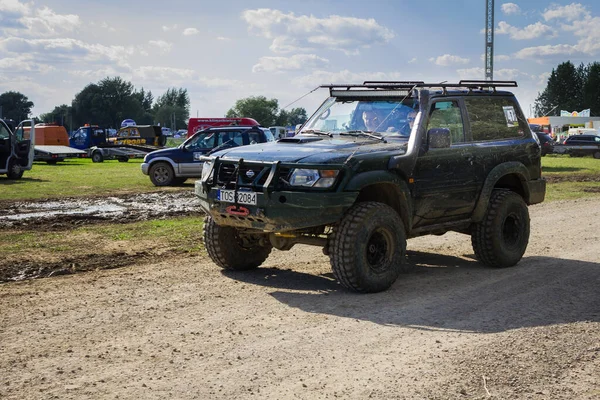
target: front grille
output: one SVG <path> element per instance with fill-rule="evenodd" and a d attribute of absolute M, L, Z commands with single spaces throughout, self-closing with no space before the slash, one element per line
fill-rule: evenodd
<path fill-rule="evenodd" d="M 262 188 L 265 184 L 270 174 L 271 166 L 260 166 L 248 164 L 243 164 L 237 173 L 238 177 L 238 185 L 243 186 L 252 186 L 258 189 Z M 219 165 L 217 176 L 217 184 L 222 185 L 235 184 L 235 179 L 237 164 L 226 164 L 224 163 Z M 290 168 L 285 168 L 281 167 L 279 170 L 279 177 L 275 177 L 271 183 L 278 187 L 286 186 L 291 170 Z"/>

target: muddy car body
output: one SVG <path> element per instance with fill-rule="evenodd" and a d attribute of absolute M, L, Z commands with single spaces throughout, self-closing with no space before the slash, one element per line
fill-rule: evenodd
<path fill-rule="evenodd" d="M 517 86 L 515 82 L 462 81 L 457 84 L 426 84 L 422 82 L 366 82 L 361 85 L 329 85 L 330 96 L 302 128 L 297 136 L 280 140 L 274 146 L 233 149 L 205 158 L 202 179 L 196 183 L 196 194 L 208 215 L 205 225 L 205 243 L 212 260 L 225 269 L 253 269 L 265 260 L 273 246 L 284 251 L 297 243 L 320 245 L 330 257 L 334 274 L 344 287 L 361 292 L 374 292 L 387 289 L 403 269 L 407 238 L 455 231 L 471 235 L 476 256 L 483 263 L 497 268 L 517 264 L 524 252 L 529 238 L 529 220 L 527 205 L 544 201 L 545 182 L 541 177 L 539 141 L 534 137 L 513 94 L 496 88 Z"/>

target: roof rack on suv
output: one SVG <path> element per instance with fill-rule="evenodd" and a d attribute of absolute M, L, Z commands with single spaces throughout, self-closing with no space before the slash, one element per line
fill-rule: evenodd
<path fill-rule="evenodd" d="M 462 80 L 457 83 L 449 83 L 445 81 L 437 83 L 426 83 L 422 81 L 366 81 L 362 84 L 324 84 L 319 87 L 325 88 L 329 88 L 330 92 L 336 89 L 344 89 L 348 91 L 355 89 L 382 89 L 393 90 L 404 89 L 427 88 L 442 88 L 445 93 L 448 88 L 464 88 L 470 91 L 475 89 L 482 90 L 491 90 L 495 92 L 497 87 L 517 87 L 517 81 L 496 81 L 474 80 Z"/>

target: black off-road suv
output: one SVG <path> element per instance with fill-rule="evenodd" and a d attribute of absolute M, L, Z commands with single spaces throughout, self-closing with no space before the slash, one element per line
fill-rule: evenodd
<path fill-rule="evenodd" d="M 361 292 L 377 292 L 390 288 L 405 267 L 406 238 L 454 231 L 470 235 L 475 255 L 480 262 L 491 267 L 509 267 L 520 261 L 527 247 L 530 231 L 528 205 L 543 202 L 546 182 L 541 178 L 540 143 L 531 131 L 514 95 L 497 88 L 517 86 L 515 81 L 461 81 L 457 83 L 391 82 L 367 82 L 356 85 L 326 85 L 331 95 L 304 125 L 298 135 L 272 143 L 225 150 L 205 158 L 201 179 L 196 182 L 195 191 L 207 216 L 204 225 L 204 242 L 211 259 L 224 269 L 247 270 L 261 266 L 273 248 L 288 250 L 297 243 L 321 246 L 330 259 L 334 275 L 344 287 Z"/>

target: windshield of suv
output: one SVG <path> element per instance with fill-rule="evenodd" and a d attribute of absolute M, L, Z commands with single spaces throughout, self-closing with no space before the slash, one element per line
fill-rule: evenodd
<path fill-rule="evenodd" d="M 367 133 L 383 137 L 390 137 L 409 138 L 414 121 L 419 110 L 418 102 L 415 98 L 387 100 L 355 100 L 339 99 L 332 97 L 327 100 L 303 127 L 300 134 L 320 134 L 324 133 L 346 135 L 363 134 Z"/>

